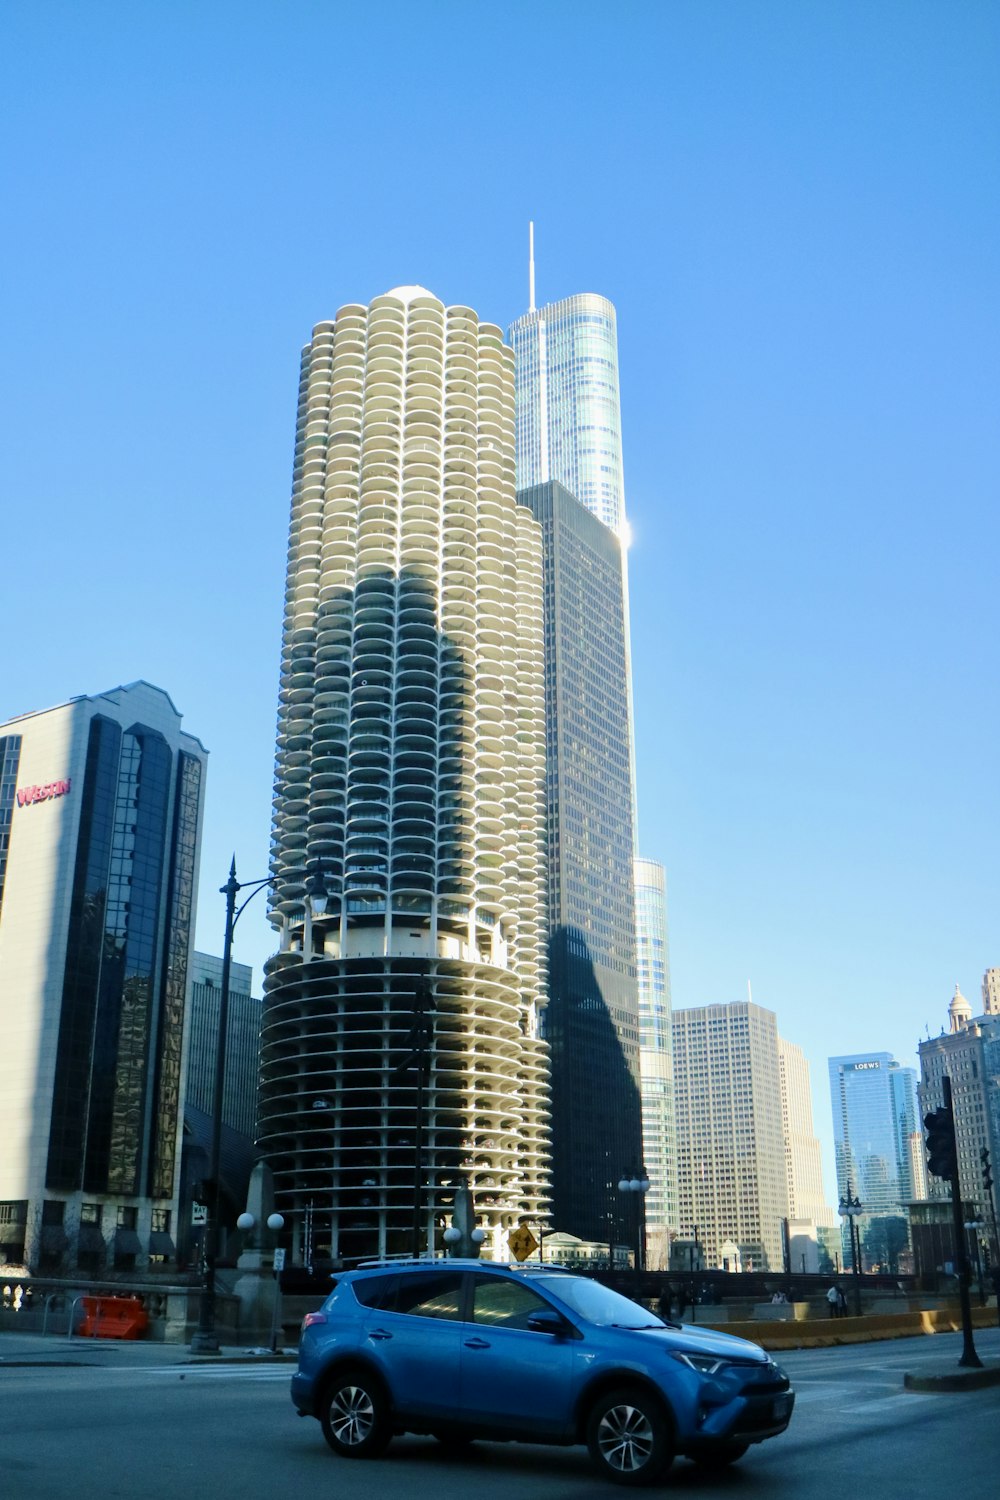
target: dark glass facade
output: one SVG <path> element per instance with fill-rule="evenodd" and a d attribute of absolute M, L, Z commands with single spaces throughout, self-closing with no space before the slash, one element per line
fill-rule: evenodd
<path fill-rule="evenodd" d="M 623 1203 L 616 1185 L 623 1174 L 632 1176 L 642 1161 L 632 816 L 625 620 L 621 552 L 616 536 L 559 484 L 552 482 L 520 491 L 518 497 L 542 526 L 545 648 L 547 833 L 548 837 L 549 1002 L 542 1021 L 552 1068 L 553 1221 L 556 1227 L 590 1240 L 632 1240 L 636 1230 L 626 1219 L 635 1206 Z"/>
<path fill-rule="evenodd" d="M 126 730 L 99 714 L 90 723 L 70 915 L 46 1176 L 49 1189 L 130 1195 L 147 1191 L 144 1163 L 151 1164 L 156 1196 L 169 1196 L 172 1189 L 188 932 L 190 926 L 201 767 L 189 756 L 176 759 L 161 734 L 137 723 Z M 169 836 L 174 835 L 168 892 L 163 890 Z M 172 827 L 169 818 L 174 777 L 179 783 Z"/>
<path fill-rule="evenodd" d="M 4 885 L 11 830 L 12 816 L 22 737 L 15 735 L 0 737 L 0 911 L 2 911 Z"/>
<path fill-rule="evenodd" d="M 196 758 L 181 751 L 178 758 L 170 882 L 170 903 L 168 912 L 158 1036 L 155 1051 L 156 1062 L 155 1101 L 152 1129 L 150 1171 L 152 1197 L 171 1198 L 173 1189 L 182 1066 L 183 1031 L 188 972 L 189 937 L 194 916 L 194 896 L 197 871 L 197 844 L 203 768 Z"/>
<path fill-rule="evenodd" d="M 82 1185 L 85 1136 L 83 1125 L 88 1113 L 91 1058 L 101 968 L 121 734 L 118 724 L 96 715 L 90 725 L 70 917 L 49 1140 L 47 1186 L 52 1189 L 74 1190 Z"/>

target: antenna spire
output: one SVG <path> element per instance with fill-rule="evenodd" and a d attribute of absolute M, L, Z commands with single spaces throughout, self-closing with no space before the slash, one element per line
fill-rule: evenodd
<path fill-rule="evenodd" d="M 529 221 L 529 311 L 535 311 L 535 272 L 534 249 L 534 226 L 533 221 Z"/>

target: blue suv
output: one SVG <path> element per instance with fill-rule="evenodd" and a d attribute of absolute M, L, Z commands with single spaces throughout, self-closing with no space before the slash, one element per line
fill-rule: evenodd
<path fill-rule="evenodd" d="M 571 1445 L 585 1442 L 596 1467 L 605 1477 L 630 1486 L 654 1482 L 679 1454 L 709 1466 L 725 1466 L 740 1458 L 751 1444 L 779 1434 L 789 1424 L 794 1398 L 787 1376 L 757 1345 L 719 1332 L 665 1322 L 623 1296 L 588 1278 L 540 1265 L 527 1268 L 474 1261 L 423 1261 L 366 1266 L 339 1276 L 322 1309 L 305 1316 L 291 1395 L 299 1414 L 318 1417 L 330 1447 L 343 1457 L 375 1457 L 397 1432 L 428 1434 L 457 1445 L 478 1438 Z"/>

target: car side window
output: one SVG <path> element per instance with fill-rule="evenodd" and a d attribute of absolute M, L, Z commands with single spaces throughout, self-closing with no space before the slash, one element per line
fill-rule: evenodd
<path fill-rule="evenodd" d="M 526 1330 L 530 1316 L 536 1312 L 552 1310 L 550 1304 L 525 1285 L 499 1277 L 478 1275 L 474 1278 L 472 1320 L 478 1324 Z"/>
<path fill-rule="evenodd" d="M 354 1282 L 351 1286 L 357 1301 L 364 1306 L 372 1308 L 384 1308 L 391 1305 L 394 1288 L 399 1279 L 397 1274 L 370 1276 Z"/>
<path fill-rule="evenodd" d="M 419 1317 L 458 1320 L 460 1316 L 462 1284 L 462 1272 L 442 1271 L 399 1276 L 392 1291 L 379 1304 L 385 1310 Z"/>

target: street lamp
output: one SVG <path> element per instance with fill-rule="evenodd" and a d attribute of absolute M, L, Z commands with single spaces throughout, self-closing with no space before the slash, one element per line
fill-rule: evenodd
<path fill-rule="evenodd" d="M 838 1213 L 848 1221 L 852 1256 L 853 1279 L 856 1316 L 861 1316 L 860 1278 L 860 1233 L 856 1223 L 857 1218 L 863 1211 L 861 1203 L 857 1196 L 852 1196 L 850 1179 L 848 1179 L 845 1195 L 840 1198 Z"/>
<path fill-rule="evenodd" d="M 246 907 L 258 892 L 272 884 L 272 876 L 248 883 L 238 882 L 233 855 L 228 880 L 219 892 L 226 896 L 226 915 L 216 1052 L 207 1214 L 204 1229 L 202 1264 L 203 1272 L 199 1308 L 199 1323 L 191 1344 L 191 1352 L 206 1354 L 219 1353 L 220 1347 L 215 1327 L 216 1265 L 218 1248 L 220 1195 L 219 1187 L 223 1101 L 231 966 L 234 928 Z M 306 885 L 311 915 L 322 916 L 326 909 L 326 880 L 321 862 L 315 862 L 307 873 Z M 237 907 L 236 898 L 241 891 L 250 892 Z"/>
<path fill-rule="evenodd" d="M 643 1209 L 645 1197 L 651 1186 L 650 1181 L 644 1170 L 629 1177 L 622 1177 L 618 1183 L 618 1190 L 624 1194 L 631 1195 L 631 1205 L 635 1223 L 636 1263 L 637 1270 L 644 1270 L 643 1244 L 644 1240 L 644 1220 Z"/>
<path fill-rule="evenodd" d="M 275 1285 L 272 1306 L 270 1341 L 271 1353 L 277 1353 L 277 1346 L 281 1292 L 280 1274 L 284 1264 L 284 1251 L 276 1248 L 274 1253 L 273 1272 Z M 246 1210 L 237 1217 L 237 1228 L 244 1233 L 250 1233 L 256 1225 L 255 1215 Z M 266 1226 L 275 1235 L 279 1234 L 285 1223 L 284 1217 L 279 1213 L 270 1213 L 266 1220 Z"/>

